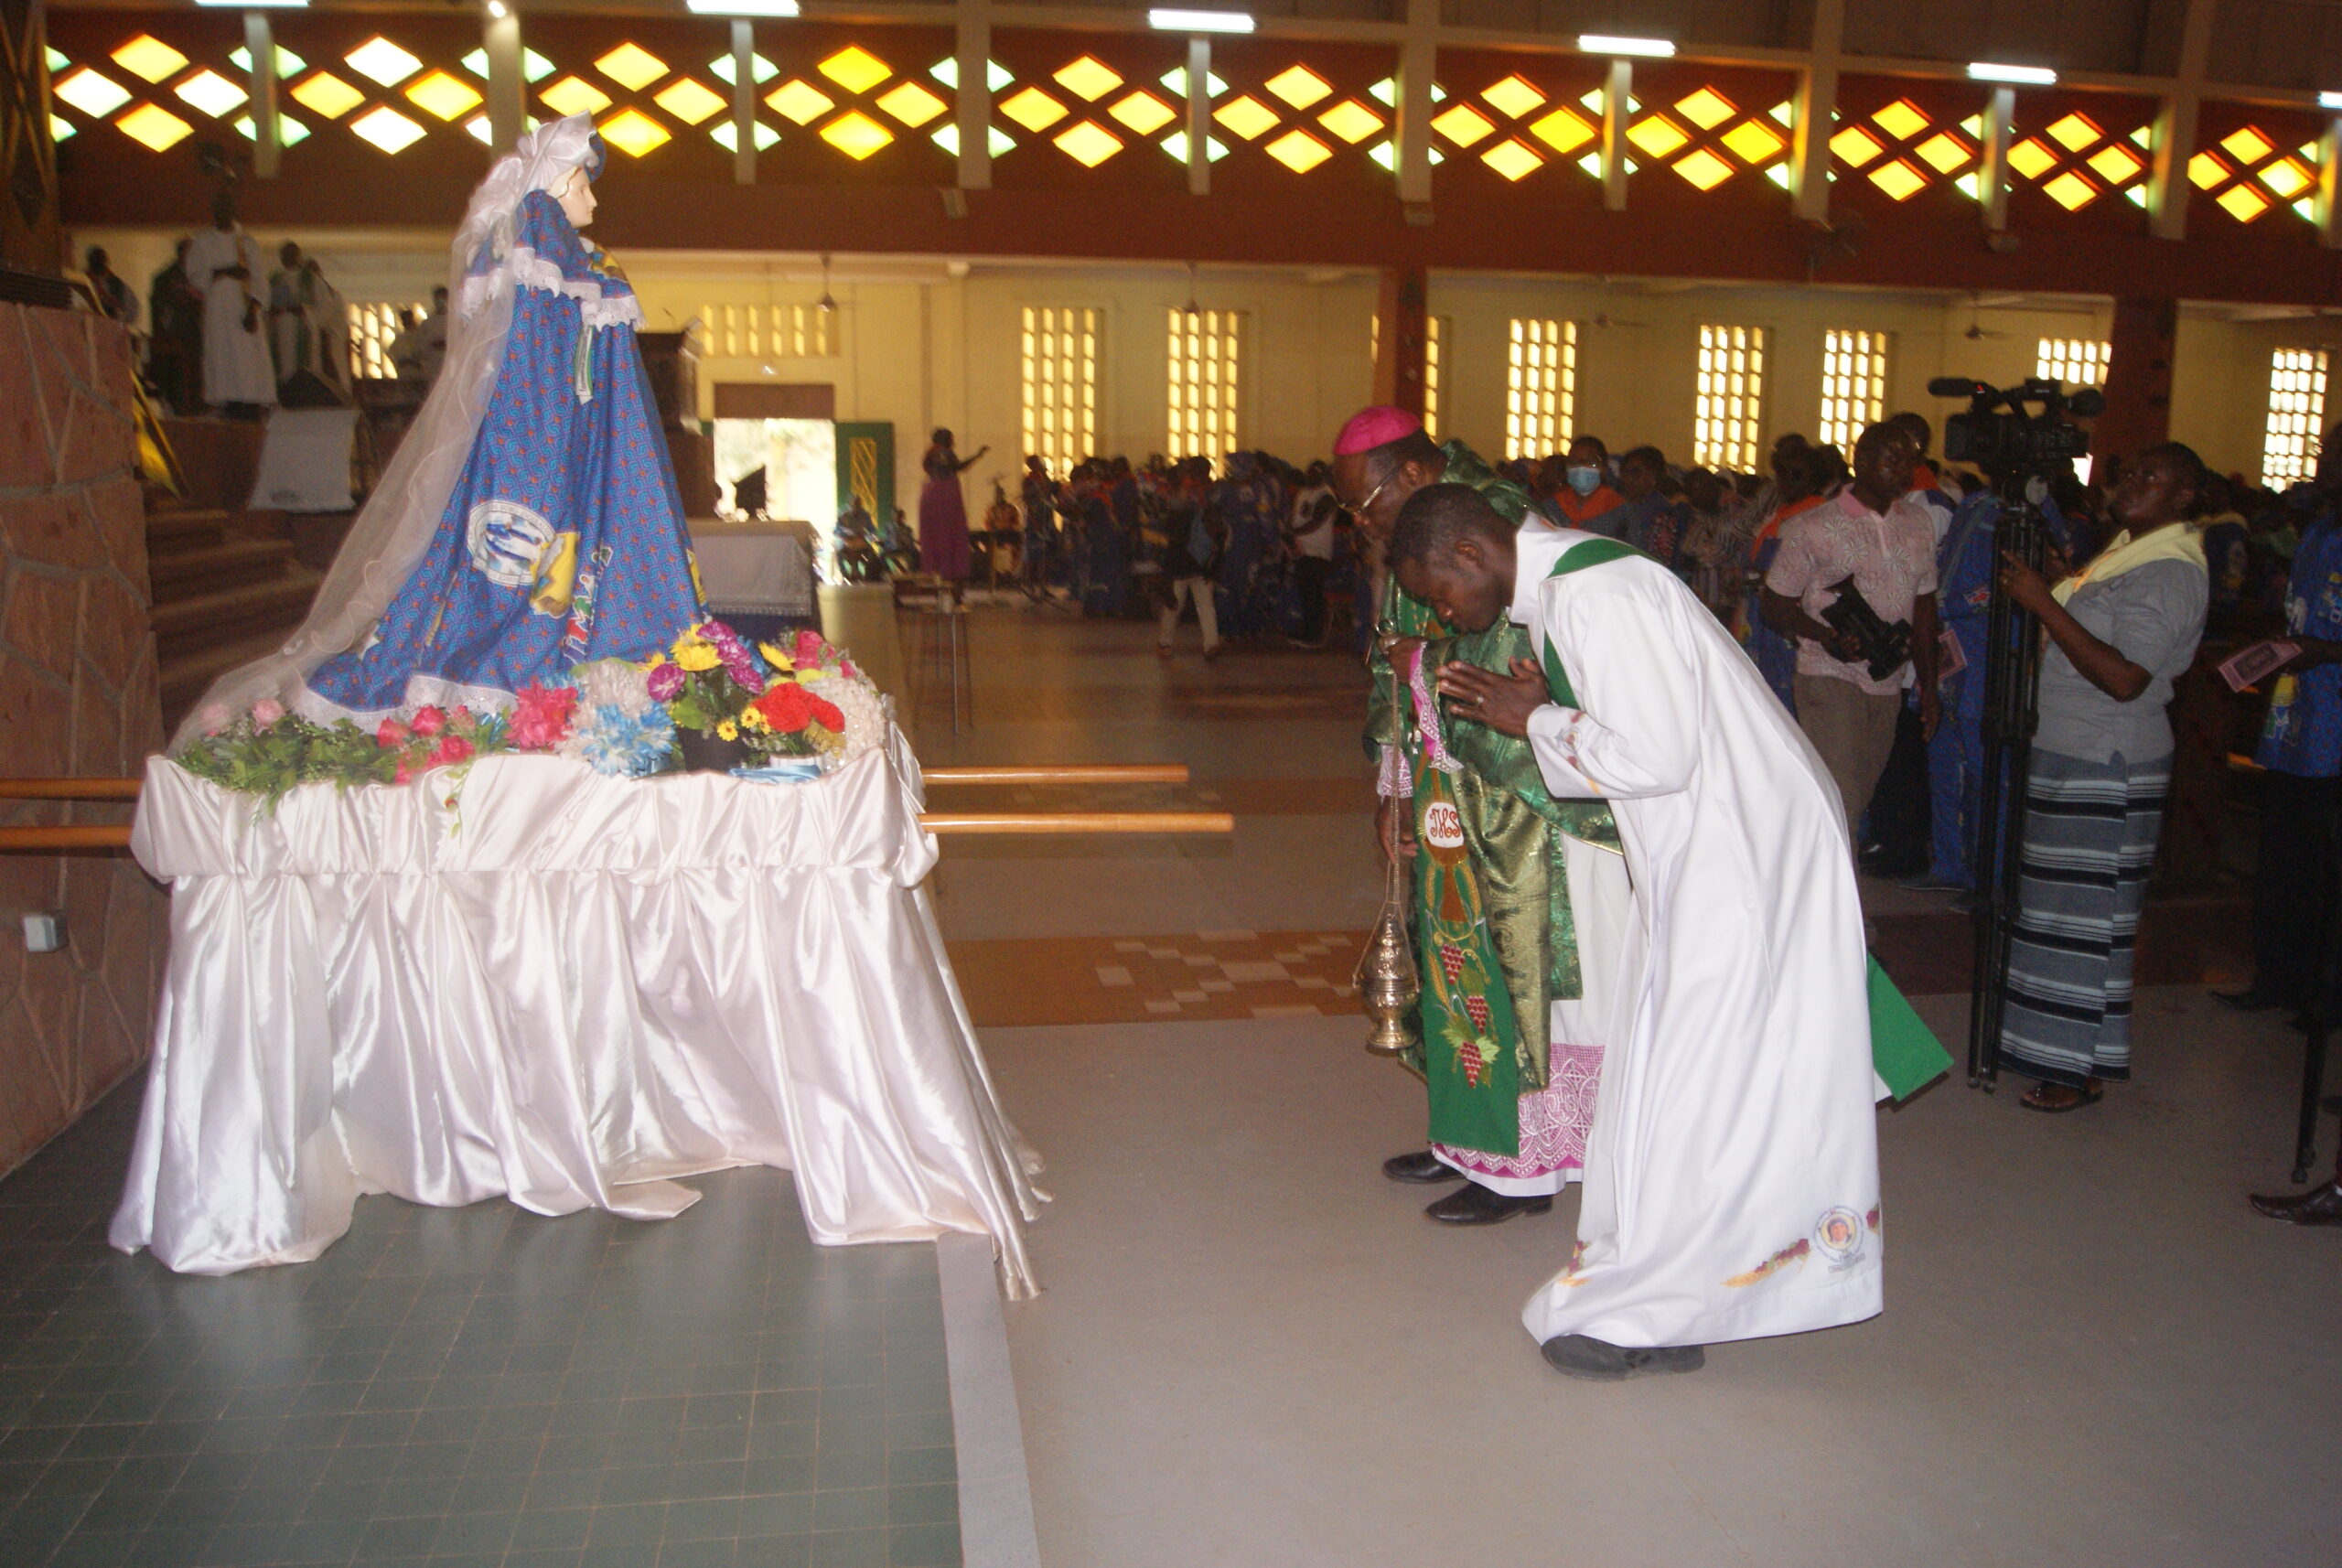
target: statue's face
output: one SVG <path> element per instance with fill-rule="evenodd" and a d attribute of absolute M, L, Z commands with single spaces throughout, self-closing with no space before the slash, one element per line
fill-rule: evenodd
<path fill-rule="evenodd" d="M 568 181 L 558 193 L 558 200 L 564 214 L 575 226 L 581 230 L 592 221 L 597 204 L 591 180 L 585 168 L 581 166 L 573 171 Z"/>

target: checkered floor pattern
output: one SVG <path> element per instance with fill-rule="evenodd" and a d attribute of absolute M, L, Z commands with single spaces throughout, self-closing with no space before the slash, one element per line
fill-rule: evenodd
<path fill-rule="evenodd" d="M 1359 1008 L 1351 978 L 1366 933 L 1238 929 L 1136 938 L 1007 939 L 954 941 L 949 947 L 973 1018 L 979 1026 L 1018 1026 L 1355 1015 Z"/>

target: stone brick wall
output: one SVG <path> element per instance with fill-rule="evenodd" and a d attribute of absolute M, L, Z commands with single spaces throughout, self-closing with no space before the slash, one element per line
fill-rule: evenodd
<path fill-rule="evenodd" d="M 134 776 L 162 743 L 142 490 L 136 476 L 130 343 L 123 328 L 88 315 L 0 303 L 0 777 Z M 100 853 L 52 857 L 0 854 L 0 1173 L 12 1168 L 145 1059 L 167 937 L 166 897 L 126 855 Z M 1 803 L 8 825 L 127 820 L 122 806 Z M 69 940 L 61 952 L 27 954 L 20 918 L 34 911 L 62 913 Z"/>

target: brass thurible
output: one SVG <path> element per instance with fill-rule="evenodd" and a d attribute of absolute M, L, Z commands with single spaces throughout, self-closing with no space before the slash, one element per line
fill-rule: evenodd
<path fill-rule="evenodd" d="M 1413 1043 L 1416 1011 L 1420 997 L 1420 981 L 1408 934 L 1409 868 L 1402 857 L 1394 857 L 1390 864 L 1386 897 L 1353 976 L 1364 1010 L 1373 1025 L 1365 1046 L 1370 1054 L 1400 1056 Z"/>

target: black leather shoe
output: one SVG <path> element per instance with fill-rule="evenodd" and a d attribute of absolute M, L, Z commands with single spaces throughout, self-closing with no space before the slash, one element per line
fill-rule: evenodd
<path fill-rule="evenodd" d="M 2261 1215 L 2302 1226 L 2330 1226 L 2342 1224 L 2342 1182 L 2330 1181 L 2306 1192 L 2291 1196 L 2252 1196 L 2249 1198 L 2253 1208 Z"/>
<path fill-rule="evenodd" d="M 1499 1194 L 1476 1183 L 1467 1183 L 1464 1187 L 1429 1205 L 1423 1212 L 1435 1220 L 1453 1225 L 1488 1225 L 1501 1222 L 1520 1213 L 1540 1214 L 1551 1211 L 1552 1197 L 1516 1197 Z"/>
<path fill-rule="evenodd" d="M 1621 1380 L 1637 1374 L 1691 1372 L 1704 1367 L 1704 1348 L 1700 1346 L 1642 1348 L 1620 1347 L 1585 1336 L 1572 1335 L 1551 1339 L 1541 1346 L 1541 1353 L 1549 1365 L 1567 1376 L 1592 1380 Z"/>
<path fill-rule="evenodd" d="M 1464 1179 L 1463 1173 L 1439 1160 L 1432 1151 L 1426 1149 L 1392 1157 L 1384 1161 L 1381 1167 L 1386 1177 L 1396 1182 L 1422 1185 L 1441 1185 Z"/>
<path fill-rule="evenodd" d="M 2266 990 L 2256 984 L 2240 992 L 2212 992 L 2213 999 L 2234 1011 L 2251 1013 L 2269 1010 L 2284 1004 L 2285 999 L 2274 991 Z"/>

